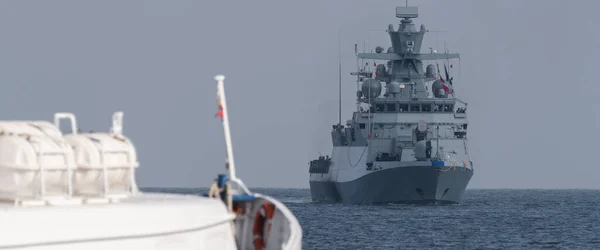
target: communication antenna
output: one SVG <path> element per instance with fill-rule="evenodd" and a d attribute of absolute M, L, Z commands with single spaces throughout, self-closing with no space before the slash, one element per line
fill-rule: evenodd
<path fill-rule="evenodd" d="M 340 32 L 338 28 L 338 51 L 339 75 L 338 74 L 339 82 L 339 90 L 338 88 L 339 96 L 339 104 L 338 102 L 339 108 L 338 121 L 338 125 L 341 125 L 341 100 L 342 96 L 341 91 L 342 86 L 341 73 L 342 72 L 341 65 L 341 59 Z"/>
<path fill-rule="evenodd" d="M 356 59 L 357 72 L 356 87 L 356 88 L 357 93 L 360 89 L 359 85 L 360 73 L 360 69 L 358 53 L 358 44 L 355 43 L 354 47 Z M 357 112 L 361 111 L 360 110 L 360 102 L 358 99 L 361 97 L 357 98 L 357 104 L 356 102 L 357 108 Z"/>

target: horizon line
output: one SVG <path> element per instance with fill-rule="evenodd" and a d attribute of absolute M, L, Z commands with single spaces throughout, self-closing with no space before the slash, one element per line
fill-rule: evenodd
<path fill-rule="evenodd" d="M 466 190 L 600 190 L 600 187 L 596 188 L 574 187 L 548 188 L 550 187 L 497 187 L 475 188 L 471 188 L 467 187 Z M 170 187 L 148 186 L 138 188 L 142 189 L 207 189 L 210 187 Z M 248 187 L 251 189 L 303 189 L 310 190 L 310 187 Z"/>

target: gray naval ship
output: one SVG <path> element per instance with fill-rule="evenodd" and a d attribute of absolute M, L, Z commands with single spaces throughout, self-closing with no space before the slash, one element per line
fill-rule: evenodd
<path fill-rule="evenodd" d="M 446 52 L 438 53 L 432 49 L 427 53 L 420 53 L 424 35 L 428 32 L 422 24 L 418 30 L 411 18 L 418 18 L 418 8 L 408 7 L 396 7 L 396 17 L 400 18 L 400 24 L 396 30 L 391 23 L 388 28 L 391 44 L 385 53 L 383 47 L 377 46 L 374 53 L 359 53 L 355 44 L 358 70 L 350 75 L 357 75 L 357 109 L 344 126 L 341 122 L 341 110 L 339 123 L 334 125 L 331 134 L 333 146 L 331 156 L 321 156 L 309 163 L 311 197 L 314 202 L 373 203 L 403 203 L 418 204 L 427 203 L 446 204 L 459 203 L 464 192 L 474 172 L 467 145 L 467 103 L 456 97 L 453 86 L 453 79 L 448 72 L 451 68 L 451 59 L 460 59 L 459 55 Z M 444 66 L 445 78 L 440 74 L 439 60 Z M 432 62 L 423 71 L 425 61 Z M 385 84 L 385 93 L 381 92 Z"/>

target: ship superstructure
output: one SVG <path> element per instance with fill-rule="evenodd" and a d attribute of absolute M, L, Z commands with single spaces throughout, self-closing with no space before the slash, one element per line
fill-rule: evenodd
<path fill-rule="evenodd" d="M 357 109 L 345 124 L 334 124 L 331 133 L 333 148 L 331 156 L 321 156 L 309 163 L 310 187 L 313 201 L 356 203 L 458 203 L 462 196 L 474 172 L 467 145 L 467 103 L 457 98 L 453 88 L 454 82 L 448 71 L 453 69 L 450 60 L 459 59 L 459 55 L 447 52 L 438 53 L 432 49 L 427 53 L 420 53 L 424 36 L 428 32 L 422 24 L 418 30 L 412 19 L 418 17 L 418 7 L 396 7 L 396 17 L 401 19 L 397 29 L 391 23 L 387 30 L 392 45 L 386 51 L 378 45 L 373 53 L 357 53 L 357 59 L 363 62 L 357 71 L 350 74 L 357 76 Z M 440 74 L 439 61 L 444 67 L 445 77 Z M 432 62 L 425 67 L 424 62 Z"/>

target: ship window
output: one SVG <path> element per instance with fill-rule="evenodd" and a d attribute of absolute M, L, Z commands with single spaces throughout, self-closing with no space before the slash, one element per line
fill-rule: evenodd
<path fill-rule="evenodd" d="M 435 110 L 433 111 L 438 112 L 443 112 L 443 109 L 444 105 L 442 104 L 436 104 L 435 106 Z"/>
<path fill-rule="evenodd" d="M 431 112 L 431 104 L 422 104 L 422 111 L 425 112 Z"/>
<path fill-rule="evenodd" d="M 445 106 L 444 104 L 444 108 L 443 112 L 453 112 L 453 105 L 451 104 L 446 104 Z"/>
<path fill-rule="evenodd" d="M 454 131 L 455 138 L 465 138 L 467 133 L 465 132 L 467 131 L 456 131 L 455 133 Z"/>
<path fill-rule="evenodd" d="M 359 126 L 360 129 L 365 129 L 365 124 L 364 123 L 360 123 Z"/>
<path fill-rule="evenodd" d="M 396 108 L 395 104 L 386 104 L 387 111 L 390 112 L 396 112 Z"/>
<path fill-rule="evenodd" d="M 399 107 L 399 111 L 404 112 L 408 111 L 408 104 L 400 104 Z"/>
<path fill-rule="evenodd" d="M 382 104 L 376 104 L 375 107 L 375 111 L 378 112 L 383 112 L 384 110 L 384 105 Z"/>
<path fill-rule="evenodd" d="M 411 104 L 410 107 L 410 111 L 412 112 L 416 112 L 420 111 L 420 105 L 418 104 Z"/>

